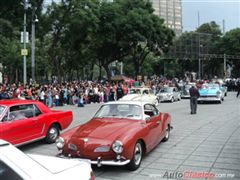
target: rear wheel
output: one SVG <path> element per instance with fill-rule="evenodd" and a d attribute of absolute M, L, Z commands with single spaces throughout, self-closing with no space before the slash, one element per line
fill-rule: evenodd
<path fill-rule="evenodd" d="M 135 145 L 132 158 L 130 162 L 127 166 L 129 170 L 133 171 L 139 168 L 140 165 L 142 160 L 143 152 L 143 147 L 141 141 L 137 141 Z"/>
<path fill-rule="evenodd" d="M 45 141 L 50 144 L 55 142 L 56 140 L 59 136 L 60 132 L 59 132 L 60 130 L 58 125 L 54 124 L 53 125 L 52 124 L 48 130 L 47 134 L 46 135 Z"/>

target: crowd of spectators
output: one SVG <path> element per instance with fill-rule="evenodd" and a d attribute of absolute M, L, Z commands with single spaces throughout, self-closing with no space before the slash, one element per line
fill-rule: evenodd
<path fill-rule="evenodd" d="M 84 104 L 96 103 L 100 103 L 117 100 L 128 93 L 131 86 L 147 86 L 151 88 L 155 94 L 165 85 L 170 86 L 178 86 L 178 84 L 185 83 L 184 80 L 180 80 L 176 78 L 169 80 L 165 78 L 154 77 L 149 80 L 142 82 L 136 81 L 131 83 L 123 82 L 108 82 L 104 81 L 100 82 L 88 81 L 76 81 L 61 83 L 37 84 L 26 85 L 24 88 L 21 83 L 7 84 L 0 84 L 0 99 L 12 99 L 16 98 L 23 99 L 39 100 L 45 104 L 49 107 L 58 106 L 69 105 L 73 105 L 84 106 Z M 237 91 L 238 86 L 240 86 L 240 80 L 229 80 L 224 83 L 228 88 L 228 90 Z"/>
<path fill-rule="evenodd" d="M 16 98 L 23 99 L 39 100 L 50 107 L 56 106 L 71 105 L 82 105 L 92 103 L 99 103 L 103 102 L 114 101 L 120 98 L 125 94 L 127 94 L 130 87 L 130 85 L 125 83 L 106 83 L 108 82 L 103 83 L 99 82 L 85 81 L 81 82 L 73 81 L 74 82 L 69 82 L 58 84 L 56 83 L 40 85 L 37 84 L 27 85 L 25 87 L 20 83 L 9 84 L 5 85 L 0 85 L 0 99 L 12 99 Z"/>

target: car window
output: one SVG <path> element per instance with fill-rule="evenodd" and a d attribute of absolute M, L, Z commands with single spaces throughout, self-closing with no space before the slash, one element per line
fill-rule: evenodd
<path fill-rule="evenodd" d="M 106 104 L 101 107 L 95 115 L 94 117 L 105 117 L 122 118 L 137 119 L 141 119 L 142 117 L 142 113 L 141 106 L 129 104 Z"/>
<path fill-rule="evenodd" d="M 140 89 L 130 89 L 130 94 L 141 94 L 141 93 Z"/>
<path fill-rule="evenodd" d="M 2 114 L 5 108 L 4 106 L 0 106 L 0 116 Z"/>
<path fill-rule="evenodd" d="M 33 104 L 27 104 L 25 105 L 19 105 L 10 107 L 8 118 L 8 120 L 17 120 L 31 118 L 39 115 L 42 114 L 40 110 L 39 111 L 38 107 Z"/>
<path fill-rule="evenodd" d="M 33 114 L 36 116 L 38 116 L 42 114 L 42 113 L 36 105 L 33 105 L 35 113 Z"/>
<path fill-rule="evenodd" d="M 158 115 L 158 111 L 159 112 L 157 108 L 156 107 L 151 105 L 152 107 L 154 116 Z"/>
<path fill-rule="evenodd" d="M 144 106 L 144 112 L 145 114 L 151 116 L 149 117 L 156 116 L 158 113 L 158 111 L 153 105 L 147 104 Z"/>
<path fill-rule="evenodd" d="M 154 116 L 152 108 L 149 104 L 148 104 L 144 106 L 144 112 L 145 114 L 150 116 L 150 117 Z"/>
<path fill-rule="evenodd" d="M 3 180 L 23 180 L 23 178 L 22 178 L 13 170 L 7 165 L 2 161 L 0 159 L 0 179 Z"/>
<path fill-rule="evenodd" d="M 147 90 L 143 90 L 143 94 L 149 94 L 149 91 Z"/>
<path fill-rule="evenodd" d="M 166 87 L 168 88 L 163 88 L 159 91 L 162 93 L 171 93 L 172 92 L 171 88 L 170 88 Z"/>

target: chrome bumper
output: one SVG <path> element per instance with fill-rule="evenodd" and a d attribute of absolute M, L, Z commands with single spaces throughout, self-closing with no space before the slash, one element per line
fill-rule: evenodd
<path fill-rule="evenodd" d="M 116 161 L 112 160 L 101 160 L 101 158 L 97 158 L 99 159 L 96 161 L 91 161 L 91 164 L 94 164 L 98 166 L 99 167 L 103 165 L 116 166 L 122 166 L 126 165 L 131 161 L 129 160 L 114 160 Z"/>
<path fill-rule="evenodd" d="M 171 101 L 171 97 L 161 96 L 158 98 L 160 102 L 167 101 Z"/>
<path fill-rule="evenodd" d="M 128 164 L 129 162 L 130 164 L 130 160 L 102 160 L 101 157 L 97 157 L 99 158 L 95 161 L 89 160 L 90 159 L 78 158 L 74 158 L 77 159 L 89 162 L 90 163 L 98 166 L 99 167 L 103 166 L 101 165 L 117 166 L 123 166 Z M 71 156 L 65 156 L 61 154 L 57 154 L 57 157 L 68 159 L 71 159 Z"/>
<path fill-rule="evenodd" d="M 200 97 L 199 96 L 198 101 L 221 101 L 221 98 L 213 97 Z"/>
<path fill-rule="evenodd" d="M 190 95 L 181 95 L 181 98 L 190 98 Z"/>

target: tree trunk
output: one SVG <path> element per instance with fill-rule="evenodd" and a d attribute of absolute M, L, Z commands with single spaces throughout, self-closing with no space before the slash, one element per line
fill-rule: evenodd
<path fill-rule="evenodd" d="M 102 66 L 99 66 L 99 75 L 98 80 L 101 80 L 102 78 Z"/>
<path fill-rule="evenodd" d="M 137 77 L 140 73 L 140 66 L 138 61 L 137 60 L 134 62 L 135 70 L 135 78 L 137 78 Z"/>
<path fill-rule="evenodd" d="M 92 63 L 90 69 L 89 79 L 92 80 L 93 80 L 94 67 L 94 63 Z"/>
<path fill-rule="evenodd" d="M 111 74 L 110 69 L 108 65 L 109 64 L 104 64 L 103 67 L 105 70 L 107 74 L 107 78 L 109 82 L 111 79 Z"/>

